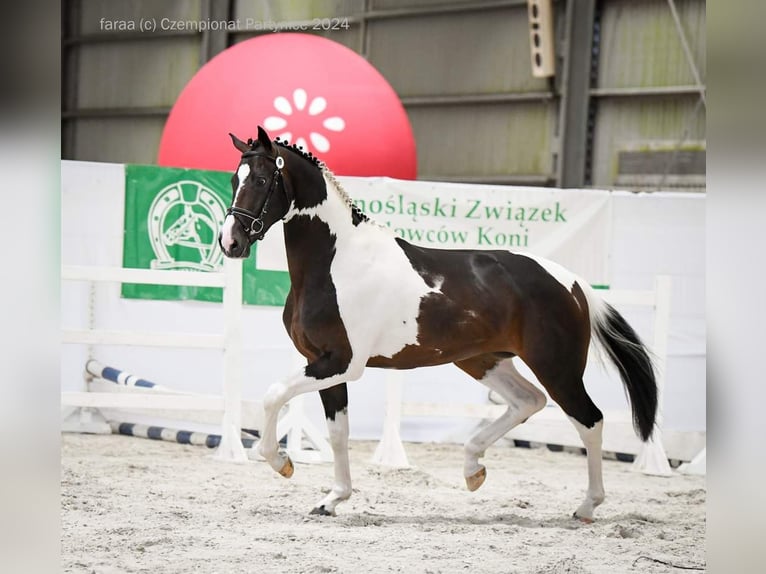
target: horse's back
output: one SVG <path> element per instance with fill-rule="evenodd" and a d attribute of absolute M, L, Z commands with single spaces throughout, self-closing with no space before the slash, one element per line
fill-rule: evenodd
<path fill-rule="evenodd" d="M 562 288 L 567 292 L 571 293 L 574 283 L 579 279 L 576 275 L 557 263 L 541 257 L 529 254 L 504 250 L 436 249 L 413 245 L 402 239 L 396 238 L 397 243 L 404 252 L 415 270 L 428 282 L 433 282 L 434 278 L 442 278 L 442 286 L 446 288 L 449 281 L 451 288 L 476 295 L 490 295 L 494 292 L 519 298 L 554 297 L 556 293 L 562 294 Z"/>

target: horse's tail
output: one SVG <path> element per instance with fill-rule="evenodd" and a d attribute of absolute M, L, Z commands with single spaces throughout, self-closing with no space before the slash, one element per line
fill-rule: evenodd
<path fill-rule="evenodd" d="M 630 399 L 634 428 L 643 441 L 647 441 L 652 435 L 658 407 L 658 391 L 653 365 L 648 351 L 636 333 L 619 312 L 601 298 L 587 283 L 584 291 L 588 302 L 592 334 L 617 368 Z"/>

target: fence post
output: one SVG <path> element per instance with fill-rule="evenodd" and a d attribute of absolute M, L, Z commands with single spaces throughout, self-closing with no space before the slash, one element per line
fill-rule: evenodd
<path fill-rule="evenodd" d="M 225 258 L 223 268 L 225 279 L 223 293 L 224 323 L 224 346 L 223 393 L 224 409 L 221 433 L 221 442 L 214 455 L 216 459 L 238 462 L 247 462 L 248 458 L 241 441 L 241 405 L 242 369 L 242 260 Z"/>
<path fill-rule="evenodd" d="M 386 466 L 405 468 L 410 466 L 400 435 L 402 403 L 402 372 L 392 370 L 387 372 L 386 381 L 386 395 L 384 425 L 382 437 L 372 457 L 372 462 Z"/>
<path fill-rule="evenodd" d="M 634 469 L 639 470 L 645 474 L 661 476 L 669 476 L 673 474 L 668 462 L 662 439 L 663 415 L 663 404 L 668 348 L 668 335 L 670 320 L 670 306 L 672 283 L 670 276 L 660 275 L 655 278 L 654 332 L 652 349 L 656 372 L 658 409 L 654 432 L 650 440 L 643 444 L 633 464 Z"/>

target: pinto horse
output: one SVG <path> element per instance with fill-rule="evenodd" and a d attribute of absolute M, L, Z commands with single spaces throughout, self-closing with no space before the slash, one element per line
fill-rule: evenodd
<path fill-rule="evenodd" d="M 645 442 L 652 435 L 657 409 L 657 385 L 648 352 L 628 323 L 583 280 L 556 263 L 529 254 L 504 251 L 430 249 L 412 245 L 369 219 L 356 207 L 332 173 L 317 158 L 283 142 L 273 141 L 260 126 L 257 139 L 244 142 L 229 134 L 242 159 L 232 179 L 233 198 L 218 241 L 226 257 L 248 258 L 252 244 L 265 236 L 271 226 L 282 219 L 291 286 L 283 312 L 284 325 L 297 350 L 307 359 L 307 365 L 286 379 L 270 386 L 263 399 L 265 419 L 258 451 L 278 474 L 290 479 L 294 471 L 292 460 L 279 452 L 275 426 L 280 408 L 296 395 L 318 390 L 325 411 L 334 458 L 334 488 L 310 513 L 333 516 L 337 505 L 352 495 L 348 450 L 347 382 L 360 379 L 366 367 L 405 369 L 451 363 L 502 397 L 508 408 L 499 418 L 472 435 L 465 445 L 464 475 L 468 490 L 478 490 L 486 478 L 486 468 L 478 462 L 490 445 L 545 406 L 546 396 L 516 370 L 511 358 L 522 359 L 575 425 L 587 451 L 588 485 L 586 497 L 573 516 L 590 523 L 595 509 L 604 499 L 602 472 L 602 414 L 586 392 L 582 379 L 592 335 L 617 367 L 631 402 L 635 430 Z"/>

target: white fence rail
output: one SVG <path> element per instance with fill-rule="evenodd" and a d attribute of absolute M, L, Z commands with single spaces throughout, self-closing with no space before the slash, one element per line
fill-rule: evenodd
<path fill-rule="evenodd" d="M 219 349 L 223 351 L 223 376 L 222 395 L 201 395 L 119 392 L 62 392 L 61 403 L 63 407 L 80 408 L 83 421 L 87 425 L 94 409 L 149 409 L 159 411 L 204 411 L 221 414 L 221 440 L 215 455 L 221 460 L 246 461 L 248 457 L 240 439 L 243 406 L 251 416 L 254 409 L 258 411 L 258 417 L 248 416 L 249 421 L 254 418 L 263 419 L 261 406 L 242 401 L 242 261 L 225 258 L 222 272 L 201 272 L 78 266 L 63 266 L 61 276 L 64 281 L 117 282 L 163 285 L 223 287 L 224 328 L 222 334 L 167 333 L 86 329 L 63 329 L 62 341 L 69 344 L 112 345 Z M 320 432 L 305 418 L 302 400 L 292 400 L 278 422 L 277 435 L 288 437 L 287 450 L 295 461 L 308 463 L 331 460 L 331 447 Z M 305 449 L 303 444 L 305 438 L 314 449 Z"/>
<path fill-rule="evenodd" d="M 223 460 L 244 461 L 248 458 L 240 440 L 241 426 L 242 352 L 242 260 L 224 259 L 223 272 L 212 273 L 160 270 L 132 269 L 109 267 L 67 266 L 62 267 L 62 279 L 70 281 L 115 282 L 167 285 L 215 287 L 223 288 L 224 329 L 222 334 L 198 334 L 66 329 L 62 332 L 62 342 L 95 345 L 125 345 L 222 349 L 223 353 L 223 381 L 222 396 L 193 396 L 91 392 L 62 392 L 62 406 L 94 408 L 185 410 L 218 411 L 222 413 L 221 441 L 215 456 Z"/>

